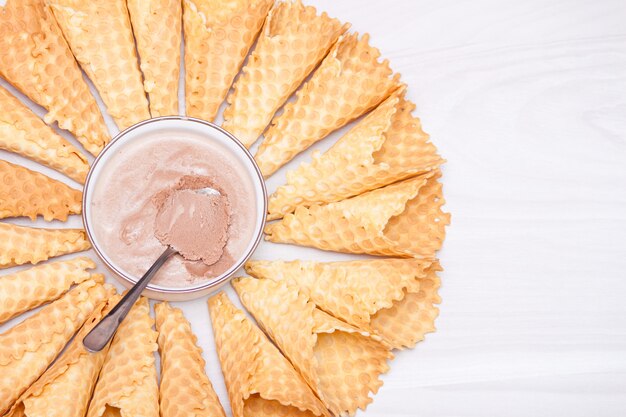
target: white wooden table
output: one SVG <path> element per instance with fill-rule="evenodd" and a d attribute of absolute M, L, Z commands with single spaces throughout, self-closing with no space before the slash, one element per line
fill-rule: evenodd
<path fill-rule="evenodd" d="M 307 2 L 353 24 L 353 30 L 371 33 L 372 41 L 401 73 L 425 127 L 449 163 L 443 168 L 447 210 L 454 214 L 441 258 L 444 267 L 441 312 L 437 330 L 414 350 L 398 353 L 374 402 L 363 415 L 371 417 L 445 416 L 582 416 L 622 416 L 626 414 L 626 108 L 626 0 L 447 0 L 433 1 L 311 0 Z M 176 304 L 184 309 L 204 350 L 208 372 L 226 410 L 230 409 L 215 350 L 205 299 Z M 254 258 L 336 260 L 350 257 L 313 250 L 263 242 Z M 69 182 L 58 173 L 0 151 L 0 155 Z M 284 181 L 285 168 L 269 181 L 270 191 Z M 287 167 L 292 168 L 309 157 L 306 153 Z M 78 227 L 82 224 L 76 215 L 67 225 Z M 325 149 L 338 134 L 316 146 Z"/>

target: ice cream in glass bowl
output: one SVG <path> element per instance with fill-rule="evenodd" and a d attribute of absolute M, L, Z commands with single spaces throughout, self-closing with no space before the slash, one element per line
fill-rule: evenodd
<path fill-rule="evenodd" d="M 170 258 L 148 285 L 145 294 L 155 299 L 180 300 L 196 298 L 212 292 L 226 283 L 251 255 L 261 240 L 267 209 L 267 194 L 263 178 L 252 156 L 238 140 L 226 131 L 206 121 L 185 117 L 171 116 L 152 119 L 136 124 L 117 135 L 95 160 L 85 183 L 83 205 L 83 220 L 87 234 L 97 254 L 126 287 L 134 284 L 161 254 L 171 236 L 185 240 L 195 256 L 187 257 L 177 254 Z M 189 211 L 184 216 L 182 210 L 192 210 L 192 218 L 204 225 L 197 232 L 179 219 L 189 218 Z M 218 196 L 203 196 L 201 190 L 208 188 L 220 191 Z"/>

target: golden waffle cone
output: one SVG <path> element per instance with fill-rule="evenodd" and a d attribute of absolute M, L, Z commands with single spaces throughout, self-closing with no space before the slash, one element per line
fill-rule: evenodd
<path fill-rule="evenodd" d="M 323 393 L 319 391 L 319 379 L 314 352 L 316 338 L 311 331 L 314 326 L 313 312 L 316 307 L 304 294 L 290 289 L 284 284 L 267 280 L 258 280 L 246 278 L 236 278 L 233 282 L 233 286 L 238 293 L 242 302 L 246 308 L 255 318 L 262 328 L 297 369 L 310 387 L 316 391 L 320 399 L 324 401 Z M 298 340 L 294 339 L 289 327 L 293 325 L 298 322 L 297 328 L 300 333 Z M 259 298 L 267 296 L 273 300 L 267 302 L 278 309 L 272 313 L 266 310 L 271 307 Z"/>
<path fill-rule="evenodd" d="M 324 392 L 325 400 L 331 410 L 335 410 L 336 415 L 348 415 L 353 416 L 358 408 L 364 410 L 372 400 L 368 393 L 376 394 L 378 390 L 384 383 L 377 378 L 390 369 L 386 361 L 394 358 L 386 344 L 376 337 L 346 324 L 317 309 L 315 310 L 316 326 L 313 330 L 317 335 L 317 342 L 315 350 L 320 370 L 320 390 Z"/>
<path fill-rule="evenodd" d="M 35 264 L 53 257 L 86 250 L 91 247 L 83 229 L 54 229 L 34 228 L 6 223 L 0 223 L 0 269 L 27 263 Z"/>
<path fill-rule="evenodd" d="M 247 318 L 243 312 L 235 307 L 224 293 L 219 293 L 208 301 L 217 350 L 230 400 L 233 417 L 302 417 L 327 416 L 328 412 L 290 363 L 256 326 Z"/>
<path fill-rule="evenodd" d="M 419 288 L 419 281 L 427 276 L 427 271 L 434 262 L 430 260 L 389 258 L 379 259 L 337 262 L 291 261 L 249 261 L 245 267 L 248 273 L 258 278 L 284 282 L 290 286 L 297 286 L 321 309 L 346 322 L 362 328 L 368 328 L 372 316 L 381 309 L 392 307 L 394 301 L 403 299 L 406 288 Z"/>
<path fill-rule="evenodd" d="M 205 362 L 202 356 L 202 350 L 197 344 L 197 339 L 180 309 L 173 308 L 166 302 L 155 305 L 156 321 L 159 348 L 161 359 L 160 406 L 161 417 L 184 417 L 188 416 L 225 417 L 224 411 L 208 377 L 205 372 Z"/>
<path fill-rule="evenodd" d="M 268 177 L 298 154 L 329 134 L 375 107 L 401 85 L 398 74 L 392 77 L 392 71 L 387 60 L 379 62 L 380 52 L 369 44 L 369 35 L 365 34 L 360 39 L 356 32 L 341 37 L 306 84 L 301 87 L 296 94 L 297 100 L 287 104 L 282 114 L 274 119 L 261 144 L 255 158 L 264 176 Z"/>
<path fill-rule="evenodd" d="M 96 268 L 95 264 L 91 259 L 84 257 L 78 257 L 71 260 L 52 262 L 0 277 L 0 324 L 18 315 L 59 297 L 74 285 L 88 280 L 92 275 L 86 270 Z"/>
<path fill-rule="evenodd" d="M 144 79 L 143 83 L 145 92 L 149 94 L 149 104 L 152 117 L 178 115 L 178 95 L 180 64 L 180 52 L 182 36 L 181 31 L 181 20 L 182 8 L 180 0 L 127 0 L 127 5 L 140 59 L 140 66 Z"/>
<path fill-rule="evenodd" d="M 70 291 L 63 297 L 40 310 L 37 314 L 33 315 L 0 336 L 0 405 L 0 414 L 4 414 L 17 399 L 46 369 L 99 303 L 113 294 L 113 288 L 107 285 L 101 285 L 103 278 L 85 281 Z"/>
<path fill-rule="evenodd" d="M 34 221 L 40 214 L 47 222 L 55 219 L 65 221 L 70 214 L 79 214 L 81 210 L 82 192 L 72 188 L 61 182 L 21 166 L 0 160 L 0 218 L 25 216 Z"/>
<path fill-rule="evenodd" d="M 89 353 L 84 347 L 82 342 L 84 338 L 110 309 L 118 302 L 120 297 L 116 295 L 98 305 L 66 350 L 44 374 L 20 397 L 6 417 L 83 417 L 86 412 L 98 375 L 104 361 L 108 347 L 97 353 Z"/>
<path fill-rule="evenodd" d="M 81 152 L 42 121 L 27 107 L 5 89 L 0 86 L 0 149 L 16 153 L 54 169 L 83 184 L 90 167 L 87 160 Z"/>
<path fill-rule="evenodd" d="M 363 329 L 375 332 L 394 348 L 411 347 L 418 341 L 423 339 L 424 334 L 435 330 L 434 323 L 438 309 L 432 304 L 441 302 L 436 293 L 440 281 L 435 273 L 441 269 L 437 260 L 402 259 L 386 258 L 382 259 L 340 262 L 284 261 L 251 261 L 246 264 L 246 271 L 257 278 L 274 280 L 298 287 L 321 309 L 346 322 Z M 415 297 L 419 298 L 419 303 L 412 301 Z M 388 329 L 400 329 L 391 333 Z M 393 313 L 397 316 L 392 320 Z"/>
<path fill-rule="evenodd" d="M 444 161 L 437 153 L 437 149 L 422 130 L 419 120 L 411 115 L 414 105 L 403 98 L 403 93 L 395 93 L 353 128 L 325 153 L 314 152 L 310 163 L 303 163 L 296 170 L 287 172 L 287 184 L 279 187 L 269 199 L 269 214 L 268 219 L 273 220 L 294 211 L 297 205 L 309 206 L 315 203 L 328 203 L 342 200 L 385 185 L 410 177 L 437 169 Z"/>
<path fill-rule="evenodd" d="M 430 174 L 403 181 L 345 200 L 324 205 L 298 206 L 294 214 L 288 214 L 280 221 L 267 225 L 265 229 L 266 239 L 273 242 L 292 243 L 327 250 L 351 253 L 365 253 L 375 255 L 408 257 L 433 258 L 436 251 L 440 249 L 445 235 L 445 226 L 449 224 L 450 214 L 442 212 L 441 207 L 444 203 L 441 184 L 437 181 L 438 175 Z"/>
<path fill-rule="evenodd" d="M 158 334 L 152 329 L 154 322 L 150 316 L 148 300 L 143 297 L 138 300 L 118 329 L 112 341 L 91 400 L 87 416 L 93 417 L 121 415 L 127 417 L 159 417 L 157 376 L 154 353 L 157 349 L 156 339 Z"/>
<path fill-rule="evenodd" d="M 387 360 L 393 357 L 388 347 L 380 338 L 339 320 L 318 309 L 305 293 L 294 286 L 288 286 L 285 282 L 250 278 L 238 278 L 232 282 L 245 306 L 285 355 L 290 360 L 321 399 L 334 415 L 354 415 L 358 407 L 364 410 L 372 400 L 369 396 L 370 392 L 375 393 L 382 384 L 378 376 L 388 370 Z"/>
<path fill-rule="evenodd" d="M 225 2 L 219 2 L 208 0 L 183 0 L 183 21 L 185 36 L 185 59 L 186 111 L 188 116 L 213 121 L 251 47 L 258 35 L 267 14 L 274 0 L 236 0 Z"/>
<path fill-rule="evenodd" d="M 396 349 L 401 349 L 405 347 L 412 348 L 418 342 L 424 339 L 424 334 L 435 331 L 434 322 L 438 315 L 439 309 L 433 305 L 442 302 L 437 292 L 440 285 L 440 280 L 436 274 L 438 264 L 429 269 L 427 277 L 421 279 L 419 289 L 415 291 L 405 290 L 406 294 L 403 299 L 394 301 L 393 306 L 379 310 L 371 319 L 370 327 Z"/>
<path fill-rule="evenodd" d="M 342 25 L 338 20 L 329 18 L 326 13 L 316 16 L 316 8 L 309 6 L 305 7 L 300 0 L 277 3 L 269 13 L 261 32 L 257 44 L 241 74 L 234 86 L 234 91 L 228 98 L 229 105 L 224 112 L 224 128 L 229 131 L 248 147 L 252 145 L 271 121 L 273 115 L 324 57 L 337 39 L 350 25 Z"/>
<path fill-rule="evenodd" d="M 48 0 L 53 12 L 74 55 L 99 92 L 110 114 L 121 130 L 150 117 L 148 104 L 143 87 L 142 76 L 139 69 L 134 40 L 126 2 L 122 0 L 92 1 L 83 0 Z"/>
<path fill-rule="evenodd" d="M 47 124 L 52 124 L 56 121 L 61 128 L 71 131 L 82 145 L 92 154 L 97 155 L 110 139 L 109 135 L 96 102 L 90 91 L 54 17 L 42 0 L 8 0 L 4 8 L 0 7 L 0 74 L 23 93 L 48 111 L 44 118 Z"/>

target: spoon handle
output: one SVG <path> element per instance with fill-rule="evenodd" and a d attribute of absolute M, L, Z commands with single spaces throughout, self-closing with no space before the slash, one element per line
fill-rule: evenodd
<path fill-rule="evenodd" d="M 99 352 L 106 346 L 113 336 L 117 329 L 152 278 L 169 257 L 177 252 L 169 246 L 166 249 L 146 272 L 142 277 L 124 296 L 118 303 L 88 334 L 83 340 L 83 344 L 88 351 L 93 352 Z"/>

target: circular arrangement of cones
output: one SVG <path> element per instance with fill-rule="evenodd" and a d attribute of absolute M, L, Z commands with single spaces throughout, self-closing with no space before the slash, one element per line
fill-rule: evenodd
<path fill-rule="evenodd" d="M 297 1 L 251 0 L 106 0 L 9 0 L 0 12 L 0 75 L 26 97 L 46 110 L 43 120 L 7 90 L 0 86 L 0 149 L 17 153 L 83 184 L 90 165 L 83 151 L 48 126 L 52 124 L 70 132 L 85 151 L 96 156 L 110 140 L 104 119 L 82 73 L 92 81 L 113 120 L 121 130 L 147 118 L 177 114 L 182 39 L 184 33 L 185 103 L 187 115 L 214 121 L 224 100 L 223 126 L 249 147 L 264 135 L 255 157 L 266 178 L 309 147 L 352 121 L 355 125 L 326 152 L 313 152 L 310 161 L 287 173 L 287 181 L 270 196 L 266 241 L 308 246 L 330 251 L 379 256 L 340 262 L 286 261 L 248 261 L 245 270 L 251 277 L 236 278 L 232 284 L 256 325 L 221 292 L 207 301 L 233 416 L 351 416 L 371 403 L 396 349 L 411 348 L 436 327 L 440 265 L 436 257 L 451 217 L 442 211 L 441 158 L 413 112 L 415 106 L 406 97 L 406 87 L 364 35 L 349 31 L 349 26 Z M 82 347 L 82 337 L 116 304 L 120 297 L 101 274 L 91 273 L 95 261 L 84 257 L 38 264 L 54 257 L 86 250 L 91 247 L 82 229 L 22 227 L 5 221 L 0 222 L 0 269 L 29 263 L 39 265 L 0 277 L 0 324 L 41 305 L 40 310 L 0 335 L 0 416 L 53 415 L 52 408 L 76 417 L 133 416 L 225 416 L 207 375 L 201 349 L 182 311 L 160 302 L 152 319 L 147 299 L 140 298 L 108 347 L 95 355 Z M 81 210 L 82 191 L 27 168 L 0 159 L 0 219 L 15 217 L 64 221 Z M 158 349 L 161 363 L 160 383 L 154 359 Z"/>

